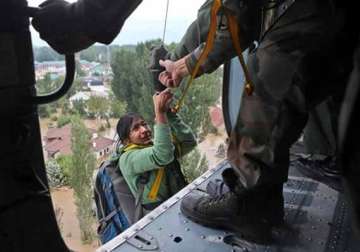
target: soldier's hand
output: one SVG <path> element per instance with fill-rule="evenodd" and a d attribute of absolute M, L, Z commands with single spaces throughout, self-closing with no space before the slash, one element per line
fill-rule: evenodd
<path fill-rule="evenodd" d="M 81 25 L 82 21 L 80 17 L 75 16 L 74 11 L 70 8 L 72 8 L 71 4 L 63 0 L 48 0 L 39 5 L 40 9 L 36 14 L 32 20 L 33 27 L 40 33 L 40 37 L 44 40 L 56 51 L 61 54 L 70 54 L 79 51 L 88 47 L 95 42 L 81 32 Z"/>
<path fill-rule="evenodd" d="M 188 70 L 185 63 L 185 59 L 186 57 L 183 58 L 178 60 L 179 61 L 174 62 L 170 60 L 164 60 L 166 61 L 161 60 L 160 59 L 159 64 L 165 68 L 165 71 L 161 72 L 159 75 L 159 81 L 164 85 L 168 87 L 178 87 L 185 76 L 189 74 Z"/>

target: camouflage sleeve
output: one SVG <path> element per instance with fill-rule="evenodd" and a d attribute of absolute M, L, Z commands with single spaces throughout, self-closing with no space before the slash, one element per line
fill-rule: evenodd
<path fill-rule="evenodd" d="M 224 5 L 230 12 L 236 16 L 239 26 L 240 33 L 239 36 L 240 43 L 243 50 L 247 49 L 255 38 L 258 33 L 259 35 L 259 26 L 258 24 L 261 20 L 258 3 L 259 4 L 259 0 L 255 1 L 240 1 L 229 0 L 224 1 Z M 222 64 L 236 55 L 228 28 L 227 20 L 224 12 L 220 11 L 217 18 L 217 30 L 213 47 L 207 58 L 201 67 L 199 75 L 202 73 L 210 73 L 217 69 Z M 201 37 L 202 39 L 197 47 L 191 51 L 191 55 L 186 59 L 186 64 L 190 72 L 193 70 L 198 60 L 205 45 L 206 39 L 210 24 L 210 12 L 213 1 L 207 1 L 201 8 L 199 11 L 199 18 L 197 19 L 198 25 L 201 29 Z M 184 43 L 187 41 L 183 38 Z"/>
<path fill-rule="evenodd" d="M 197 18 L 188 28 L 186 32 L 172 54 L 170 59 L 174 61 L 179 59 L 187 55 L 197 48 L 201 44 L 206 41 L 209 28 L 210 22 L 209 10 L 211 9 L 212 0 L 207 0 L 202 6 L 199 10 Z"/>
<path fill-rule="evenodd" d="M 93 40 L 101 43 L 110 44 L 120 31 L 125 21 L 142 1 L 143 0 L 134 0 L 130 1 L 126 0 L 80 0 L 70 5 L 70 15 L 78 17 L 79 23 L 72 25 L 77 26 Z"/>

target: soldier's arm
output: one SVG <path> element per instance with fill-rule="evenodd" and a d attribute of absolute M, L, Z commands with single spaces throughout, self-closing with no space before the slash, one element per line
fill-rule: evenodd
<path fill-rule="evenodd" d="M 207 1 L 199 10 L 198 17 L 190 26 L 179 44 L 170 58 L 173 61 L 178 60 L 190 54 L 190 57 L 186 58 L 185 63 L 190 73 L 192 72 L 204 48 L 210 25 L 210 13 L 213 1 Z M 238 22 L 240 34 L 239 38 L 240 44 L 243 50 L 247 49 L 251 44 L 254 39 L 258 36 L 259 32 L 261 18 L 258 5 L 261 4 L 261 0 L 251 1 L 243 1 L 242 7 L 240 7 L 240 1 L 229 0 L 224 2 L 224 6 L 230 10 L 233 15 L 235 15 Z M 213 48 L 200 68 L 199 76 L 202 73 L 209 73 L 214 71 L 222 64 L 236 55 L 236 52 L 234 48 L 228 28 L 227 20 L 225 15 L 221 10 L 217 17 L 217 30 Z"/>
<path fill-rule="evenodd" d="M 76 52 L 86 48 L 96 42 L 108 44 L 113 40 L 120 31 L 125 21 L 141 2 L 141 0 L 135 0 L 131 1 L 123 0 L 80 0 L 71 4 L 63 0 L 47 0 L 40 5 L 40 8 L 32 20 L 33 27 L 40 33 L 40 37 L 49 43 L 51 47 L 60 53 L 67 54 Z"/>

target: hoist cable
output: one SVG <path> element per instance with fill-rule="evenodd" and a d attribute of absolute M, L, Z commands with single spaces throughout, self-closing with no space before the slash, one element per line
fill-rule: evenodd
<path fill-rule="evenodd" d="M 169 0 L 167 0 L 166 5 L 166 10 L 165 15 L 164 26 L 162 40 L 162 44 L 165 44 L 165 36 L 166 32 L 167 20 L 168 14 L 169 4 Z"/>

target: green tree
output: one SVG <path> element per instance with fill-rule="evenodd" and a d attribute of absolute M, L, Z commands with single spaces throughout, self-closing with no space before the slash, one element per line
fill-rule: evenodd
<path fill-rule="evenodd" d="M 64 56 L 59 54 L 50 47 L 46 46 L 41 46 L 43 47 L 34 47 L 34 55 L 35 61 L 41 62 L 46 61 L 55 61 L 64 60 Z"/>
<path fill-rule="evenodd" d="M 104 97 L 96 96 L 90 96 L 90 99 L 86 102 L 88 111 L 89 113 L 94 115 L 97 118 L 104 118 L 108 117 L 110 106 L 108 99 Z"/>
<path fill-rule="evenodd" d="M 72 107 L 73 105 L 72 111 L 73 113 L 78 114 L 83 117 L 86 116 L 87 116 L 86 107 L 87 106 L 85 101 L 81 99 L 77 100 L 72 101 Z"/>
<path fill-rule="evenodd" d="M 59 77 L 55 80 L 52 80 L 51 75 L 50 73 L 46 73 L 43 79 L 38 80 L 36 84 L 37 93 L 41 95 L 52 93 L 62 85 L 64 81 L 64 77 L 63 76 Z M 48 117 L 52 114 L 57 112 L 57 108 L 61 108 L 64 111 L 66 111 L 68 104 L 68 100 L 64 98 L 62 98 L 57 101 L 50 103 L 51 104 L 40 105 L 38 110 L 39 112 L 40 117 Z"/>
<path fill-rule="evenodd" d="M 201 158 L 201 156 L 200 152 L 196 149 L 195 148 L 192 152 L 185 156 L 180 160 L 181 167 L 184 175 L 188 182 L 192 182 L 195 179 L 203 174 L 208 168 L 208 162 L 204 154 Z"/>
<path fill-rule="evenodd" d="M 70 172 L 72 165 L 72 159 L 71 155 L 61 155 L 56 158 L 56 161 L 59 165 L 60 166 L 63 177 L 64 181 L 63 179 L 64 184 L 69 184 L 70 177 L 71 173 L 71 170 Z"/>
<path fill-rule="evenodd" d="M 126 102 L 128 111 L 135 112 L 141 114 L 147 121 L 151 122 L 153 118 L 153 107 L 148 105 L 152 103 L 152 96 L 154 92 L 150 73 L 147 67 L 149 62 L 149 47 L 151 43 L 139 43 L 135 48 L 135 50 L 127 50 L 123 49 L 115 53 L 111 64 L 114 75 L 114 78 L 111 84 L 112 90 L 117 99 Z"/>
<path fill-rule="evenodd" d="M 73 118 L 69 115 L 60 115 L 57 121 L 57 127 L 60 128 L 67 124 L 71 122 L 71 118 Z"/>
<path fill-rule="evenodd" d="M 71 140 L 72 157 L 71 161 L 70 178 L 70 186 L 74 189 L 75 203 L 77 207 L 77 215 L 79 222 L 81 233 L 81 238 L 84 243 L 90 243 L 94 237 L 94 233 L 92 228 L 93 220 L 91 207 L 92 203 L 92 176 L 95 169 L 96 160 L 90 146 L 90 135 L 85 126 L 79 117 L 74 116 L 72 120 L 72 127 L 71 131 L 72 135 Z"/>
<path fill-rule="evenodd" d="M 183 107 L 179 112 L 182 117 L 190 126 L 197 135 L 205 135 L 209 133 L 213 129 L 210 122 L 209 107 L 215 105 L 219 98 L 221 93 L 221 71 L 217 71 L 209 75 L 205 75 L 195 80 L 189 90 L 187 95 L 186 95 Z M 178 96 L 180 91 L 178 91 L 177 96 Z M 183 87 L 185 83 L 184 80 Z"/>
<path fill-rule="evenodd" d="M 64 185 L 65 179 L 64 174 L 63 174 L 60 166 L 55 159 L 49 159 L 46 163 L 46 168 L 48 181 L 51 188 L 55 188 Z"/>
<path fill-rule="evenodd" d="M 118 118 L 119 118 L 126 113 L 127 107 L 127 105 L 125 101 L 121 101 L 115 98 L 117 97 L 113 96 L 114 95 L 110 96 L 110 101 L 111 113 L 111 117 Z"/>
<path fill-rule="evenodd" d="M 86 74 L 81 68 L 81 63 L 78 61 L 76 61 L 75 70 L 76 70 L 76 74 L 78 77 L 82 77 L 86 75 Z"/>
<path fill-rule="evenodd" d="M 51 74 L 50 73 L 46 73 L 43 79 L 39 79 L 36 83 L 36 89 L 38 94 L 47 94 L 53 91 L 54 91 L 55 87 L 56 87 L 54 82 L 51 78 Z"/>

